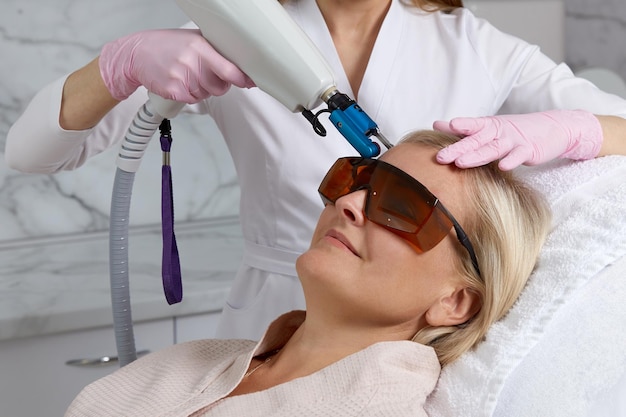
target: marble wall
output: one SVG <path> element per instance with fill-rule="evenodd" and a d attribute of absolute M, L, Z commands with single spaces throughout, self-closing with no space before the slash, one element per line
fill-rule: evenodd
<path fill-rule="evenodd" d="M 172 0 L 110 0 L 105 2 L 92 0 L 3 0 L 4 7 L 0 17 L 0 148 L 4 148 L 4 141 L 9 128 L 38 89 L 52 80 L 88 62 L 97 54 L 103 42 L 136 30 L 154 27 L 176 27 L 187 20 Z M 107 229 L 110 197 L 115 167 L 115 149 L 94 158 L 78 171 L 62 173 L 54 176 L 21 174 L 10 170 L 0 158 L 0 243 L 39 237 Z M 172 159 L 175 187 L 176 220 L 181 221 L 237 214 L 239 199 L 236 177 L 225 146 L 221 140 L 212 140 L 220 136 L 212 122 L 205 117 L 183 116 L 174 119 L 174 142 Z M 575 69 L 593 66 L 609 67 L 626 79 L 626 55 L 623 45 L 626 35 L 626 3 L 622 0 L 565 0 L 565 60 Z M 157 143 L 149 148 L 136 177 L 131 218 L 132 225 L 155 224 L 160 221 L 160 151 Z"/>
<path fill-rule="evenodd" d="M 87 63 L 97 55 L 104 42 L 140 29 L 180 26 L 188 20 L 172 0 L 111 0 L 107 1 L 85 0 L 3 0 L 3 11 L 0 15 L 0 48 L 3 57 L 0 66 L 0 149 L 4 149 L 4 140 L 11 124 L 23 110 L 37 90 L 49 82 Z M 20 174 L 7 168 L 2 157 L 0 161 L 0 241 L 107 229 L 112 187 L 115 170 L 117 147 L 90 160 L 81 169 L 52 176 Z M 235 172 L 220 134 L 208 117 L 181 115 L 173 121 L 172 163 L 176 222 L 217 216 L 236 215 L 238 211 L 239 195 Z M 135 179 L 130 222 L 133 226 L 160 223 L 161 152 L 157 139 L 150 144 Z"/>
<path fill-rule="evenodd" d="M 576 69 L 599 66 L 607 68 L 619 74 L 622 78 L 626 79 L 626 2 L 622 0 L 565 0 L 566 17 L 565 22 L 565 60 L 572 68 Z"/>

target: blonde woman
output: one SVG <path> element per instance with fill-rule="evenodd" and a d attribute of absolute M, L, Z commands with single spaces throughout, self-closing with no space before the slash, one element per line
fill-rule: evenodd
<path fill-rule="evenodd" d="M 306 296 L 306 311 L 293 311 L 276 318 L 259 343 L 245 340 L 204 340 L 184 343 L 144 357 L 85 388 L 73 403 L 65 416 L 239 416 L 424 416 L 423 403 L 435 385 L 441 368 L 481 341 L 489 326 L 504 315 L 518 296 L 534 266 L 551 218 L 543 200 L 532 190 L 492 165 L 466 170 L 436 163 L 436 152 L 456 139 L 430 130 L 412 134 L 378 160 L 355 157 L 339 158 L 327 173 L 318 190 L 325 204 L 307 251 L 298 258 L 296 268 Z"/>

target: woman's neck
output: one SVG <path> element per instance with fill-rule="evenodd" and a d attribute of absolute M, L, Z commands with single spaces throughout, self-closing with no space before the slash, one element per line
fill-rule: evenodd
<path fill-rule="evenodd" d="M 235 396 L 255 392 L 285 383 L 298 378 L 310 375 L 374 344 L 383 341 L 408 340 L 414 335 L 414 326 L 410 325 L 393 328 L 382 328 L 363 326 L 356 326 L 348 320 L 345 324 L 339 323 L 331 317 L 330 320 L 318 320 L 311 314 L 307 312 L 306 318 L 285 343 L 270 343 L 273 349 L 260 357 L 253 359 L 249 369 L 240 383 L 228 396 Z"/>
<path fill-rule="evenodd" d="M 325 19 L 327 24 L 336 23 L 342 23 L 347 24 L 351 21 L 354 22 L 371 20 L 375 21 L 385 14 L 392 0 L 317 0 L 317 4 Z"/>
<path fill-rule="evenodd" d="M 287 379 L 292 379 L 312 374 L 344 358 L 360 351 L 378 342 L 400 340 L 409 340 L 415 332 L 412 327 L 381 328 L 362 326 L 356 326 L 351 323 L 340 323 L 317 320 L 308 312 L 306 319 L 282 348 L 279 356 L 273 365 L 275 374 L 281 375 Z"/>
<path fill-rule="evenodd" d="M 391 4 L 391 0 L 317 0 L 318 6 L 323 16 L 353 91 L 356 96 L 360 87 L 369 59 L 385 16 Z"/>

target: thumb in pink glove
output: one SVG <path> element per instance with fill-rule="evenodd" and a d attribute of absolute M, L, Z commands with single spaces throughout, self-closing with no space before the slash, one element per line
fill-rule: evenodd
<path fill-rule="evenodd" d="M 189 29 L 167 29 L 142 31 L 116 40 L 106 44 L 102 49 L 99 59 L 100 72 L 106 86 L 114 99 L 123 100 L 132 94 L 140 85 L 144 85 L 148 90 L 164 98 L 187 103 L 195 103 L 210 96 L 224 95 L 232 85 L 248 88 L 255 86 L 252 80 L 235 65 L 219 54 L 202 36 L 199 30 Z"/>
<path fill-rule="evenodd" d="M 598 155 L 603 139 L 602 129 L 599 121 L 592 113 L 581 110 L 553 110 L 536 113 L 469 118 L 454 118 L 450 122 L 436 121 L 433 125 L 433 129 L 463 137 L 460 141 L 439 151 L 437 155 L 437 162 L 444 164 L 455 163 L 458 167 L 467 168 L 479 166 L 500 159 L 499 166 L 501 170 L 510 170 L 522 164 L 537 165 L 556 158 L 583 159 L 590 159 Z"/>

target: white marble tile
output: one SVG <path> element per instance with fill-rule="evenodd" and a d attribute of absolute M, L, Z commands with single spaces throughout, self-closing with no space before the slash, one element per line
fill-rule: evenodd
<path fill-rule="evenodd" d="M 566 40 L 566 62 L 576 70 L 591 67 L 601 67 L 609 69 L 619 74 L 622 78 L 626 79 L 626 50 L 624 46 L 626 39 L 626 3 L 622 0 L 565 0 L 566 12 L 565 36 Z"/>
<path fill-rule="evenodd" d="M 112 325 L 107 232 L 84 233 L 57 240 L 43 239 L 25 244 L 0 244 L 0 340 Z M 177 230 L 177 241 L 180 255 L 183 286 L 183 299 L 181 303 L 168 305 L 163 294 L 161 279 L 161 229 L 140 228 L 129 235 L 129 282 L 133 320 L 141 321 L 221 310 L 241 258 L 243 245 L 237 218 L 222 218 L 209 221 L 188 223 Z"/>
<path fill-rule="evenodd" d="M 0 48 L 3 58 L 0 67 L 0 144 L 2 148 L 9 128 L 38 89 L 49 82 L 85 64 L 98 54 L 102 44 L 109 40 L 140 29 L 163 27 L 177 27 L 188 20 L 172 0 L 148 0 L 128 2 L 124 0 L 107 1 L 83 0 L 79 2 L 67 0 L 3 0 L 3 12 L 0 16 Z M 94 158 L 78 170 L 54 175 L 24 175 L 11 170 L 0 159 L 0 241 L 107 229 L 112 186 L 115 172 L 116 148 Z M 214 123 L 207 117 L 182 115 L 173 120 L 172 161 L 176 222 L 238 214 L 239 194 L 235 172 L 226 147 Z M 134 184 L 131 214 L 131 226 L 160 223 L 161 153 L 157 142 L 149 146 Z"/>

